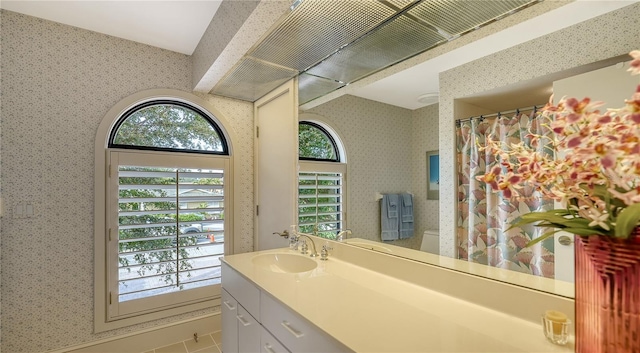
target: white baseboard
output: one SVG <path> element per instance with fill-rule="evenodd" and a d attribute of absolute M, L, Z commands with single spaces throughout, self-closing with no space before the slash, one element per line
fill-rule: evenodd
<path fill-rule="evenodd" d="M 204 335 L 221 330 L 221 317 L 219 312 L 196 318 L 182 321 L 145 330 L 88 343 L 69 347 L 63 349 L 47 352 L 51 353 L 136 353 L 145 352 L 160 347 L 187 340 L 193 338 L 193 334 Z"/>

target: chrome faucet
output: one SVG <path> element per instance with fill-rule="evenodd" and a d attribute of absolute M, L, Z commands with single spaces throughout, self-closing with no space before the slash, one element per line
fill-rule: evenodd
<path fill-rule="evenodd" d="M 296 233 L 298 239 L 302 237 L 305 237 L 311 241 L 312 247 L 312 252 L 310 255 L 310 257 L 316 257 L 320 255 L 317 253 L 315 244 L 312 238 L 305 234 L 297 233 Z M 303 245 L 303 250 L 304 248 L 304 243 Z M 305 252 L 302 253 L 306 253 L 306 250 Z"/>
<path fill-rule="evenodd" d="M 336 241 L 341 242 L 347 239 L 349 235 L 352 235 L 352 231 L 350 229 L 346 229 L 339 232 L 336 236 Z"/>
<path fill-rule="evenodd" d="M 291 225 L 290 246 L 295 250 L 297 250 L 299 241 L 301 237 L 305 237 L 311 241 L 312 247 L 312 252 L 309 257 L 316 257 L 320 255 L 317 253 L 315 243 L 312 238 L 308 235 L 297 231 L 297 225 Z M 314 237 L 317 233 L 317 227 L 314 227 Z M 302 251 L 306 254 L 305 246 L 303 246 Z M 292 244 L 296 244 L 293 247 Z M 302 244 L 305 245 L 307 244 Z"/>

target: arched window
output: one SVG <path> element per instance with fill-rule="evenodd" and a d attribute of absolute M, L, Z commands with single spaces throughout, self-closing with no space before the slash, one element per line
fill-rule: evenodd
<path fill-rule="evenodd" d="M 231 222 L 230 195 L 230 153 L 226 135 L 216 117 L 206 110 L 181 99 L 159 99 L 136 103 L 117 116 L 107 137 L 105 206 L 107 237 L 105 249 L 106 315 L 105 322 L 129 322 L 134 318 L 166 311 L 167 315 L 193 310 L 210 304 L 220 293 L 220 256 L 224 255 Z"/>
<path fill-rule="evenodd" d="M 346 228 L 346 168 L 344 150 L 336 133 L 327 125 L 319 121 L 306 121 L 299 122 L 299 162 L 300 168 L 298 176 L 298 228 L 302 232 L 333 239 L 340 230 Z"/>
<path fill-rule="evenodd" d="M 123 148 L 166 151 L 175 151 L 219 154 L 228 155 L 227 143 L 220 128 L 208 115 L 198 108 L 182 102 L 176 101 L 160 100 L 142 103 L 125 112 L 116 124 L 109 139 L 109 148 Z"/>
<path fill-rule="evenodd" d="M 308 160 L 325 161 L 340 162 L 339 153 L 335 140 L 327 130 L 317 123 L 306 121 L 299 122 L 299 160 Z"/>

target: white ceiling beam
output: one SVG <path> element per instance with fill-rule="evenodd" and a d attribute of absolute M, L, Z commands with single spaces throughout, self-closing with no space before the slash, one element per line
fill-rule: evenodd
<path fill-rule="evenodd" d="M 237 14 L 233 9 L 243 9 L 246 13 L 247 7 L 242 5 L 247 0 L 225 0 L 218 10 L 195 52 L 193 58 L 193 91 L 207 93 L 211 91 L 215 86 L 262 37 L 290 11 L 291 1 L 273 0 L 263 0 L 259 2 L 253 11 L 244 18 L 244 13 L 239 10 Z M 232 27 L 224 28 L 230 24 L 234 24 L 244 21 L 234 35 L 224 43 L 214 43 L 214 38 L 219 31 L 229 31 Z M 219 48 L 224 44 L 224 50 Z M 227 8 L 223 8 L 228 1 Z M 226 17 L 236 17 L 231 19 Z"/>

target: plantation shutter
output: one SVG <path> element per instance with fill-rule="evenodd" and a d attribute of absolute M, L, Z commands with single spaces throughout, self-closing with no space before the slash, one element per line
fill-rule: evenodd
<path fill-rule="evenodd" d="M 300 161 L 301 170 L 298 175 L 298 225 L 301 232 L 313 234 L 315 225 L 319 234 L 325 236 L 334 236 L 338 230 L 343 229 L 345 218 L 345 173 L 346 165 L 337 163 L 307 163 Z"/>
<path fill-rule="evenodd" d="M 190 155 L 184 155 L 168 158 L 149 153 L 112 152 L 111 182 L 117 185 L 118 194 L 113 196 L 112 221 L 110 247 L 111 259 L 118 262 L 117 269 L 111 278 L 112 302 L 117 316 L 149 309 L 179 293 L 181 300 L 195 300 L 212 295 L 204 293 L 203 287 L 220 283 L 220 256 L 224 255 L 225 213 L 225 196 L 229 187 L 224 183 L 229 158 L 221 157 L 214 158 Z"/>

